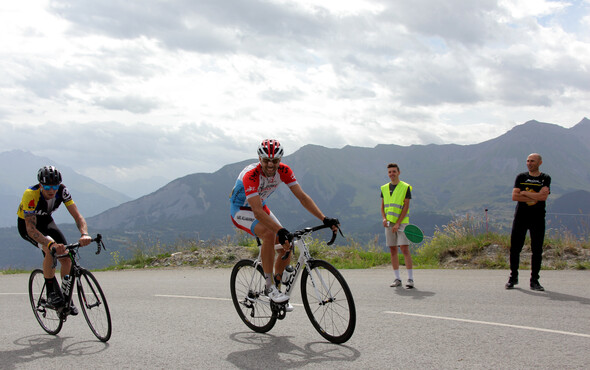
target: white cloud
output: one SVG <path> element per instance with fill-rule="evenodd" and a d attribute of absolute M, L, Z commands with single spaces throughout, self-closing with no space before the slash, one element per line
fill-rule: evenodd
<path fill-rule="evenodd" d="M 572 4 L 570 1 L 563 1 L 527 0 L 502 0 L 498 2 L 502 7 L 506 9 L 513 18 L 518 19 L 529 17 L 539 17 L 554 14 L 563 10 Z"/>
<path fill-rule="evenodd" d="M 468 144 L 488 140 L 531 118 L 570 126 L 587 116 L 590 97 L 590 5 L 588 1 L 468 0 L 395 2 L 374 0 L 335 1 L 331 0 L 182 0 L 133 2 L 80 0 L 22 1 L 0 4 L 0 141 L 3 149 L 26 149 L 104 177 L 142 177 L 151 167 L 171 178 L 194 172 L 213 171 L 228 163 L 252 157 L 257 142 L 268 135 L 282 140 L 290 153 L 308 143 L 334 147 L 349 145 L 372 147 L 380 143 L 411 144 L 446 143 Z M 69 144 L 32 149 L 26 145 L 29 132 L 43 132 L 49 142 L 61 142 L 66 132 Z"/>

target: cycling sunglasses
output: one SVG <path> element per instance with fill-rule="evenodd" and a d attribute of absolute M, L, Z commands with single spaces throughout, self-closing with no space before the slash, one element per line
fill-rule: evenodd
<path fill-rule="evenodd" d="M 46 189 L 46 191 L 53 190 L 58 190 L 60 186 L 59 184 L 57 185 L 42 185 L 45 191 Z"/>
<path fill-rule="evenodd" d="M 267 164 L 271 162 L 274 164 L 278 164 L 281 160 L 280 158 L 276 158 L 272 159 L 268 158 L 263 158 L 262 161 L 265 164 Z"/>

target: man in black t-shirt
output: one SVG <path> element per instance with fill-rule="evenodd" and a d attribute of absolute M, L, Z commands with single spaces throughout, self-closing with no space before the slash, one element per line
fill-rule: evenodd
<path fill-rule="evenodd" d="M 512 228 L 510 254 L 510 268 L 511 272 L 509 280 L 505 285 L 506 289 L 512 289 L 518 282 L 518 273 L 520 254 L 523 247 L 527 231 L 528 230 L 530 234 L 532 255 L 531 260 L 531 270 L 530 289 L 538 291 L 545 291 L 539 282 L 539 274 L 541 267 L 542 255 L 545 230 L 545 204 L 550 192 L 551 177 L 539 171 L 539 166 L 543 163 L 540 154 L 532 153 L 527 158 L 527 164 L 528 172 L 524 172 L 517 175 L 512 193 L 512 200 L 517 202 Z"/>

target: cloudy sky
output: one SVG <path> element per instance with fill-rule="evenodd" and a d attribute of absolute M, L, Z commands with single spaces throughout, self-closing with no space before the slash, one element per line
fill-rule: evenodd
<path fill-rule="evenodd" d="M 107 185 L 159 175 L 169 180 L 195 172 L 212 172 L 227 164 L 255 157 L 255 148 L 263 137 L 279 138 L 288 154 L 309 143 L 335 148 L 351 145 L 369 147 L 382 143 L 404 145 L 437 143 L 473 144 L 491 139 L 531 119 L 572 127 L 590 112 L 590 0 L 568 1 L 521 0 L 242 0 L 29 0 L 1 2 L 0 14 L 0 151 L 23 149 L 67 165 Z"/>

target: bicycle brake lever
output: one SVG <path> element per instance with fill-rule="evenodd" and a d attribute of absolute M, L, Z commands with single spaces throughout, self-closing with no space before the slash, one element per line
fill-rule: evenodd
<path fill-rule="evenodd" d="M 52 269 L 55 269 L 57 265 L 56 249 L 57 248 L 53 247 L 51 249 L 51 255 L 53 258 Z"/>
<path fill-rule="evenodd" d="M 283 255 L 281 259 L 284 260 L 286 260 L 289 256 L 292 248 L 293 248 L 291 244 L 291 248 Z"/>
<path fill-rule="evenodd" d="M 289 257 L 290 253 L 293 248 L 293 244 L 294 234 L 289 234 L 288 237 L 288 241 L 290 245 L 290 249 L 282 256 L 282 260 L 286 260 Z"/>
<path fill-rule="evenodd" d="M 106 247 L 105 247 L 103 242 L 101 240 L 97 242 L 97 251 L 95 253 L 96 255 L 100 254 L 101 250 L 101 248 L 105 250 L 106 250 Z"/>
<path fill-rule="evenodd" d="M 329 246 L 333 244 L 336 238 L 338 232 L 340 232 L 340 234 L 344 239 L 344 236 L 339 226 L 337 226 L 337 231 L 333 231 L 333 234 L 331 240 L 326 244 Z"/>

